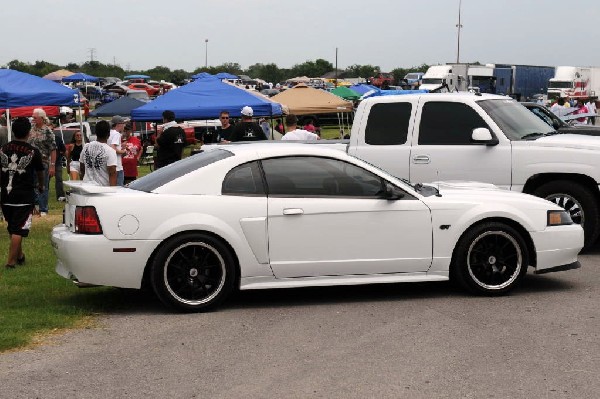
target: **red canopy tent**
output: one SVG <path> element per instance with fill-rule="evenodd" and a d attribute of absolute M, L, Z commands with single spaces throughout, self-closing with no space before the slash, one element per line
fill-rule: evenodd
<path fill-rule="evenodd" d="M 60 115 L 60 106 L 26 106 L 24 107 L 10 108 L 10 117 L 31 117 L 34 109 L 39 108 L 43 109 L 49 117 L 55 117 Z M 0 113 L 4 113 L 6 109 L 0 109 Z"/>

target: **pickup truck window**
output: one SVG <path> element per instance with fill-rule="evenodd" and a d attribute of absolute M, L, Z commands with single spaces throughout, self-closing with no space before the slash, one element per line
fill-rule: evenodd
<path fill-rule="evenodd" d="M 418 141 L 419 145 L 468 145 L 472 144 L 471 139 L 473 129 L 478 128 L 488 128 L 488 126 L 477 112 L 467 105 L 462 103 L 429 101 L 425 103 L 422 113 Z"/>
<path fill-rule="evenodd" d="M 546 135 L 554 133 L 554 128 L 550 126 L 536 116 L 522 105 L 513 100 L 506 100 L 501 99 L 497 100 L 485 100 L 477 102 L 494 121 L 510 141 L 519 141 L 523 139 L 527 140 L 542 137 Z"/>
<path fill-rule="evenodd" d="M 365 131 L 365 142 L 370 145 L 392 145 L 405 144 L 407 140 L 408 130 L 412 107 L 411 103 L 380 103 L 372 106 Z"/>

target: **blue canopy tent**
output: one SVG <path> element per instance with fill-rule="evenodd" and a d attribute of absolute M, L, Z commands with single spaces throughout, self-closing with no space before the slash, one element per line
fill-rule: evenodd
<path fill-rule="evenodd" d="M 162 111 L 169 110 L 174 112 L 177 119 L 182 120 L 205 119 L 217 118 L 222 110 L 229 111 L 232 117 L 240 117 L 242 108 L 247 105 L 254 109 L 254 116 L 264 116 L 268 117 L 282 115 L 282 109 L 281 105 L 267 99 L 256 96 L 245 90 L 224 82 L 216 78 L 199 79 L 177 89 L 170 91 L 150 102 L 132 111 L 131 116 L 133 120 L 142 121 L 153 121 L 162 120 Z"/>
<path fill-rule="evenodd" d="M 4 69 L 0 69 L 0 108 L 12 108 L 25 106 L 48 105 L 62 105 L 75 106 L 79 104 L 78 95 L 78 91 L 70 89 L 58 83 L 36 76 L 14 70 Z"/>
<path fill-rule="evenodd" d="M 7 121 L 10 121 L 10 108 L 14 108 L 28 106 L 63 105 L 74 106 L 79 105 L 79 100 L 78 91 L 73 90 L 55 82 L 36 76 L 14 70 L 4 69 L 0 69 L 0 108 L 6 109 L 6 113 Z M 10 122 L 9 125 L 8 139 L 11 140 Z"/>
<path fill-rule="evenodd" d="M 124 96 L 116 100 L 101 106 L 90 113 L 90 116 L 95 117 L 108 117 L 118 115 L 123 116 L 131 114 L 131 111 L 142 106 L 147 103 L 133 98 Z"/>
<path fill-rule="evenodd" d="M 61 80 L 64 82 L 95 82 L 99 81 L 99 78 L 83 73 L 75 73 L 75 74 L 65 77 Z"/>
<path fill-rule="evenodd" d="M 235 75 L 225 72 L 220 72 L 222 73 L 218 73 L 214 76 L 217 77 L 219 79 L 229 79 L 233 80 L 234 79 L 239 79 L 239 77 Z"/>
<path fill-rule="evenodd" d="M 356 84 L 351 86 L 348 88 L 362 95 L 372 90 L 380 90 L 376 87 L 368 84 Z"/>
<path fill-rule="evenodd" d="M 141 74 L 132 74 L 134 75 L 129 75 L 124 77 L 124 79 L 150 79 L 150 76 Z"/>
<path fill-rule="evenodd" d="M 204 78 L 215 77 L 209 73 L 205 72 L 201 72 L 197 74 L 191 76 L 191 79 L 197 80 L 198 79 L 202 79 Z"/>

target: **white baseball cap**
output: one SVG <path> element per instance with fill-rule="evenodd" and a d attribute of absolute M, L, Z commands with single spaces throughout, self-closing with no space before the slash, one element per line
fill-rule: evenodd
<path fill-rule="evenodd" d="M 241 114 L 245 116 L 253 116 L 253 110 L 252 108 L 248 106 L 244 106 L 241 111 Z"/>

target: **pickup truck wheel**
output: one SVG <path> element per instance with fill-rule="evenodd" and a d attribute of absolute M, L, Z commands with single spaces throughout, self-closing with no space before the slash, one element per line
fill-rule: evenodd
<path fill-rule="evenodd" d="M 469 291 L 476 294 L 492 296 L 505 294 L 511 290 L 518 284 L 522 277 L 526 273 L 529 262 L 529 257 L 526 244 L 520 233 L 508 225 L 498 222 L 490 222 L 476 225 L 463 234 L 454 251 L 451 268 L 451 276 L 461 285 Z"/>
<path fill-rule="evenodd" d="M 590 248 L 596 241 L 600 232 L 599 225 L 598 227 L 600 217 L 598 205 L 598 201 L 590 190 L 578 183 L 565 180 L 559 180 L 544 184 L 534 191 L 534 195 L 544 198 L 554 203 L 568 211 L 572 219 L 576 223 L 581 224 L 584 230 L 584 248 Z"/>

